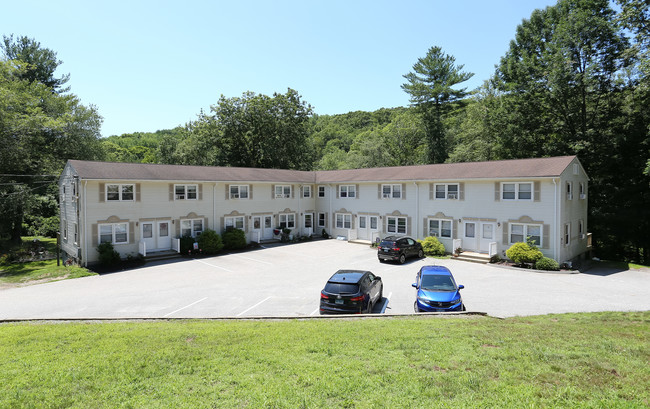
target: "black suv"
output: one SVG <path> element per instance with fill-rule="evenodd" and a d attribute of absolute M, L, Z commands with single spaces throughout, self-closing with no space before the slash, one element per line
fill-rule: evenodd
<path fill-rule="evenodd" d="M 405 263 L 407 258 L 412 257 L 416 257 L 420 258 L 425 257 L 421 243 L 409 237 L 386 236 L 381 242 L 378 247 L 378 258 L 380 262 L 387 260 L 396 260 L 403 264 Z"/>
<path fill-rule="evenodd" d="M 369 271 L 353 270 L 340 270 L 333 274 L 330 278 L 321 292 L 320 299 L 320 314 L 349 314 L 368 313 L 372 312 L 373 306 L 382 299 L 383 293 L 383 284 L 381 278 Z"/>

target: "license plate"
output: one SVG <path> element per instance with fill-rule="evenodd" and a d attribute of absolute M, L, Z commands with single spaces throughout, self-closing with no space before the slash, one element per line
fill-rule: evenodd
<path fill-rule="evenodd" d="M 387 253 L 390 251 L 387 249 L 382 250 L 386 253 Z"/>
<path fill-rule="evenodd" d="M 335 302 L 335 304 L 343 304 L 344 302 L 344 300 L 342 299 L 336 299 Z"/>

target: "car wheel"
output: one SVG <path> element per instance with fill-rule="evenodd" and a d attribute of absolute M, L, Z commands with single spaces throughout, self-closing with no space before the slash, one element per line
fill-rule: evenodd
<path fill-rule="evenodd" d="M 385 259 L 379 258 L 378 259 L 380 263 L 384 263 L 386 261 L 384 260 Z"/>
<path fill-rule="evenodd" d="M 405 254 L 401 254 L 399 258 L 399 262 L 400 264 L 404 264 L 406 262 L 406 258 Z"/>
<path fill-rule="evenodd" d="M 378 301 L 381 301 L 383 298 L 383 285 L 382 288 L 380 289 L 379 298 L 378 296 Z"/>
<path fill-rule="evenodd" d="M 421 312 L 420 311 L 418 307 L 417 306 L 417 301 L 415 301 L 414 304 L 414 311 L 417 313 Z"/>
<path fill-rule="evenodd" d="M 372 302 L 369 301 L 368 303 L 368 307 L 366 313 L 368 314 L 372 313 L 373 306 Z"/>
<path fill-rule="evenodd" d="M 464 303 L 461 308 L 461 311 L 466 311 L 466 307 Z"/>
<path fill-rule="evenodd" d="M 418 258 L 420 258 L 420 259 L 424 257 L 424 254 L 422 249 L 420 249 L 418 253 Z"/>

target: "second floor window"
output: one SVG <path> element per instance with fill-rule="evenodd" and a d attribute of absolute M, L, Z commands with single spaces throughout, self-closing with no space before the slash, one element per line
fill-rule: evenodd
<path fill-rule="evenodd" d="M 311 186 L 307 185 L 308 186 L 303 186 L 303 197 L 306 198 L 310 198 L 311 196 Z"/>
<path fill-rule="evenodd" d="M 324 198 L 325 196 L 325 186 L 318 186 L 318 197 L 320 198 Z"/>
<path fill-rule="evenodd" d="M 356 185 L 342 185 L 340 186 L 339 187 L 339 197 L 344 198 L 355 198 L 356 196 Z"/>
<path fill-rule="evenodd" d="M 398 198 L 398 199 L 402 197 L 402 185 L 400 184 L 386 184 L 382 185 L 382 198 Z"/>
<path fill-rule="evenodd" d="M 198 189 L 196 183 L 191 185 L 175 185 L 174 190 L 175 188 L 175 200 L 197 200 L 197 193 Z"/>
<path fill-rule="evenodd" d="M 458 184 L 435 184 L 435 199 L 458 199 Z"/>
<path fill-rule="evenodd" d="M 276 185 L 275 188 L 275 197 L 278 198 L 290 198 L 291 196 L 291 186 L 289 185 Z"/>
<path fill-rule="evenodd" d="M 527 182 L 525 183 L 502 183 L 502 200 L 533 200 L 532 183 Z"/>
<path fill-rule="evenodd" d="M 134 193 L 135 189 L 133 184 L 106 184 L 106 201 L 134 201 Z"/>
<path fill-rule="evenodd" d="M 249 186 L 247 185 L 231 185 L 230 188 L 230 198 L 233 199 L 248 199 L 249 197 Z"/>

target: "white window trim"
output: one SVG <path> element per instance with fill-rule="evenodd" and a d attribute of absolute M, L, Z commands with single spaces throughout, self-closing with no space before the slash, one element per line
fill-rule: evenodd
<path fill-rule="evenodd" d="M 291 197 L 292 187 L 291 185 L 275 185 L 275 190 L 274 195 L 275 193 L 275 198 L 289 198 Z M 288 193 L 285 192 L 285 188 L 288 188 Z M 280 189 L 282 193 L 278 193 L 278 189 Z"/>
<path fill-rule="evenodd" d="M 317 226 L 320 227 L 326 227 L 326 213 L 322 212 L 319 212 L 318 215 Z M 321 220 L 321 215 L 323 216 L 322 219 L 322 223 Z"/>
<path fill-rule="evenodd" d="M 567 224 L 564 224 L 563 235 L 564 233 L 563 239 L 564 237 L 564 246 L 569 246 L 571 241 L 571 226 L 568 222 Z"/>
<path fill-rule="evenodd" d="M 121 223 L 102 223 L 98 225 L 98 243 L 100 244 L 102 243 L 101 239 L 102 233 L 101 235 L 102 226 L 111 226 L 111 235 L 112 237 L 110 243 L 114 245 L 120 245 L 129 243 L 129 226 L 128 222 L 123 222 Z M 126 233 L 126 240 L 118 242 L 116 240 L 116 226 L 120 225 L 124 225 Z"/>
<path fill-rule="evenodd" d="M 68 224 L 67 220 L 64 220 L 63 223 L 63 240 L 67 242 L 68 238 Z"/>
<path fill-rule="evenodd" d="M 352 184 L 353 185 L 339 185 L 339 198 L 356 198 L 356 185 Z M 345 196 L 343 196 L 343 188 L 345 188 Z"/>
<path fill-rule="evenodd" d="M 79 236 L 79 232 L 78 225 L 77 223 L 73 223 L 73 234 L 74 244 L 78 246 L 79 240 L 78 241 Z M 127 233 L 127 243 L 128 241 L 128 231 Z"/>
<path fill-rule="evenodd" d="M 351 229 L 352 221 L 352 214 L 348 213 L 336 213 L 335 216 L 335 225 L 337 229 Z M 341 224 L 339 224 L 339 216 L 341 216 Z M 347 222 L 348 226 L 346 228 L 346 224 Z M 345 220 L 348 219 L 347 221 Z"/>
<path fill-rule="evenodd" d="M 534 243 L 536 247 L 543 247 L 543 224 L 515 223 L 509 223 L 508 228 L 508 240 L 510 245 L 517 243 L 512 241 L 512 227 L 515 225 L 519 226 L 523 226 L 523 242 L 526 243 L 528 239 L 531 235 L 527 232 L 529 227 L 539 227 L 539 235 L 540 239 L 539 242 Z"/>
<path fill-rule="evenodd" d="M 402 197 L 402 184 L 382 184 L 381 187 L 382 195 L 382 199 L 401 199 Z M 389 192 L 387 194 L 385 191 L 386 186 L 387 187 L 389 188 Z M 395 196 L 396 192 L 399 195 Z"/>
<path fill-rule="evenodd" d="M 124 201 L 131 202 L 135 201 L 136 192 L 135 191 L 135 184 L 124 184 L 110 183 L 105 184 L 105 198 L 106 202 L 115 202 Z M 108 192 L 109 186 L 118 186 L 118 199 L 109 199 Z M 133 199 L 123 199 L 123 187 L 130 186 L 132 187 L 132 191 Z M 73 195 L 74 198 L 74 192 Z"/>
<path fill-rule="evenodd" d="M 534 201 L 534 182 L 501 182 L 501 200 L 506 201 Z M 504 188 L 504 184 L 515 184 L 515 192 L 514 190 L 515 195 L 513 199 L 503 197 L 505 193 Z M 523 199 L 519 197 L 520 193 L 520 185 L 530 185 L 530 194 L 532 196 L 528 199 Z"/>
<path fill-rule="evenodd" d="M 245 230 L 245 216 L 230 216 L 224 218 L 224 228 L 226 229 L 230 227 L 235 228 L 233 229 Z M 237 227 L 238 221 L 241 222 L 241 227 Z"/>
<path fill-rule="evenodd" d="M 402 234 L 406 235 L 408 231 L 408 220 L 406 216 L 387 216 L 386 219 L 386 232 L 389 233 L 398 234 Z M 400 219 L 404 219 L 404 231 L 402 232 L 399 231 L 399 223 Z M 390 230 L 391 226 L 391 222 L 390 224 L 391 219 L 394 219 L 395 232 Z"/>
<path fill-rule="evenodd" d="M 250 185 L 245 184 L 247 185 L 230 185 L 229 188 L 229 198 L 234 200 L 239 199 L 248 200 L 250 197 Z M 242 197 L 242 188 L 245 188 L 245 197 Z M 234 187 L 235 189 L 236 187 L 237 193 L 233 193 L 233 192 Z"/>
<path fill-rule="evenodd" d="M 569 200 L 573 200 L 573 183 L 569 181 L 567 181 L 566 186 L 566 199 Z"/>
<path fill-rule="evenodd" d="M 427 235 L 431 235 L 430 230 L 430 222 L 433 221 L 438 221 L 439 225 L 439 235 L 433 237 L 449 239 L 453 239 L 453 220 L 451 219 L 446 219 L 428 218 L 427 223 Z M 449 236 L 443 236 L 442 233 L 443 228 L 442 227 L 442 223 L 444 222 L 448 222 L 449 224 Z"/>
<path fill-rule="evenodd" d="M 303 188 L 303 198 L 311 198 L 312 195 L 311 190 L 311 185 L 304 185 Z"/>
<path fill-rule="evenodd" d="M 198 184 L 175 184 L 174 187 L 174 200 L 198 200 Z M 192 186 L 196 189 L 195 190 L 196 198 L 188 198 L 188 187 L 189 187 Z M 182 186 L 184 190 L 183 197 L 179 198 L 176 192 L 177 192 L 177 187 L 179 187 Z"/>
<path fill-rule="evenodd" d="M 585 184 L 584 182 L 580 182 L 579 185 L 579 198 L 582 200 L 586 199 L 586 193 Z"/>
<path fill-rule="evenodd" d="M 318 188 L 318 197 L 320 198 L 324 198 L 326 194 L 326 186 L 322 185 L 319 185 Z M 322 190 L 322 195 L 321 192 L 321 188 Z"/>
<path fill-rule="evenodd" d="M 434 184 L 434 200 L 455 200 L 459 199 L 460 183 L 441 183 L 439 184 Z M 437 186 L 445 186 L 444 197 L 442 198 L 437 198 Z M 449 186 L 456 186 L 456 192 L 454 193 L 449 191 Z"/>
<path fill-rule="evenodd" d="M 281 213 L 278 218 L 279 220 L 279 224 L 281 228 L 295 229 L 296 223 L 296 214 L 294 213 Z M 285 226 L 283 227 L 282 225 L 284 222 Z M 292 216 L 291 218 L 288 216 Z"/>

